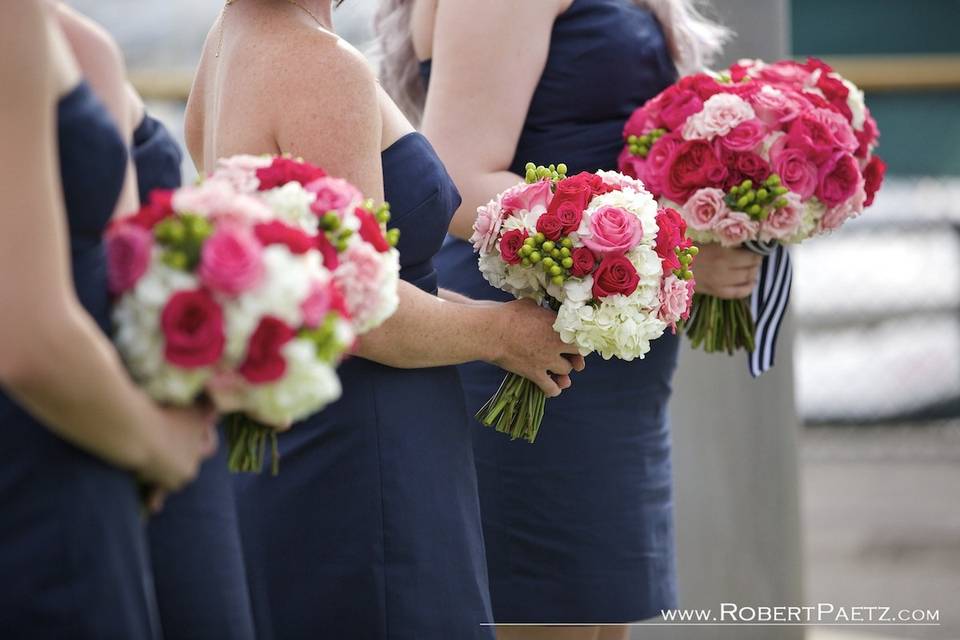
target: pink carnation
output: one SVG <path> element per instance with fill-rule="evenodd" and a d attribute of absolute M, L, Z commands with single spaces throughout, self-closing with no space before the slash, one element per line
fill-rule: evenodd
<path fill-rule="evenodd" d="M 332 298 L 331 291 L 331 287 L 329 283 L 325 284 L 318 282 L 314 282 L 311 286 L 310 292 L 305 300 L 301 303 L 301 309 L 304 325 L 309 328 L 315 328 L 322 324 L 331 308 Z"/>
<path fill-rule="evenodd" d="M 687 281 L 682 280 L 671 274 L 663 280 L 660 295 L 660 306 L 657 317 L 676 331 L 676 323 L 682 319 L 689 317 L 690 307 L 692 303 L 692 291 Z"/>
<path fill-rule="evenodd" d="M 235 296 L 251 289 L 257 285 L 263 273 L 262 252 L 261 246 L 249 229 L 230 225 L 220 225 L 203 245 L 198 273 L 201 281 L 212 290 L 231 296 Z"/>
<path fill-rule="evenodd" d="M 125 224 L 121 223 L 111 227 L 106 236 L 106 248 L 108 263 L 108 283 L 110 292 L 116 296 L 133 288 L 147 270 L 150 262 L 153 239 L 151 232 L 136 224 Z"/>
<path fill-rule="evenodd" d="M 497 239 L 503 220 L 503 210 L 499 201 L 494 200 L 478 208 L 477 217 L 474 222 L 473 231 L 470 241 L 473 245 L 475 250 L 483 254 L 490 253 L 496 244 Z"/>
<path fill-rule="evenodd" d="M 379 307 L 385 297 L 381 290 L 385 276 L 385 266 L 381 254 L 367 243 L 353 243 L 340 257 L 342 261 L 335 274 L 336 281 L 344 295 L 350 315 L 361 326 L 365 325 L 369 320 L 379 314 Z"/>
<path fill-rule="evenodd" d="M 759 230 L 759 223 L 753 220 L 745 213 L 737 211 L 729 211 L 727 215 L 717 220 L 713 227 L 713 231 L 717 235 L 721 245 L 727 247 L 739 246 L 744 242 L 755 238 Z"/>
<path fill-rule="evenodd" d="M 797 232 L 802 220 L 803 206 L 801 199 L 797 194 L 790 193 L 785 196 L 787 206 L 773 210 L 767 219 L 760 224 L 759 240 L 767 242 L 774 240 L 781 240 L 790 236 Z"/>
<path fill-rule="evenodd" d="M 729 209 L 725 201 L 725 193 L 719 188 L 703 188 L 694 192 L 682 207 L 683 218 L 692 229 L 704 231 L 710 230 L 717 221 L 728 215 Z"/>
<path fill-rule="evenodd" d="M 316 198 L 310 208 L 316 215 L 321 216 L 329 212 L 334 212 L 342 216 L 359 206 L 363 199 L 360 191 L 346 180 L 329 176 L 325 176 L 317 179 L 305 186 L 306 191 L 315 194 Z"/>
<path fill-rule="evenodd" d="M 711 140 L 715 137 L 726 135 L 741 123 L 755 118 L 756 114 L 750 105 L 741 97 L 727 93 L 719 93 L 711 97 L 704 103 L 702 111 L 690 117 L 683 129 L 683 136 L 685 140 L 702 139 Z"/>

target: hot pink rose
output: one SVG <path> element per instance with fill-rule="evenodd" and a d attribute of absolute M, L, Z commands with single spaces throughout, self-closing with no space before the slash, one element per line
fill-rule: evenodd
<path fill-rule="evenodd" d="M 500 242 L 500 251 L 502 259 L 508 264 L 515 265 L 521 262 L 520 250 L 523 246 L 528 234 L 525 230 L 514 229 L 504 233 Z"/>
<path fill-rule="evenodd" d="M 600 256 L 624 253 L 638 244 L 643 236 L 643 231 L 639 220 L 631 213 L 620 208 L 611 206 L 604 206 L 592 214 L 588 223 L 588 232 L 581 237 L 583 244 L 596 254 Z"/>
<path fill-rule="evenodd" d="M 709 187 L 700 189 L 694 192 L 683 206 L 681 210 L 685 220 L 690 227 L 697 230 L 706 231 L 712 229 L 714 224 L 729 213 L 729 209 L 725 201 L 725 194 L 721 189 Z"/>
<path fill-rule="evenodd" d="M 658 314 L 659 318 L 676 331 L 676 322 L 689 316 L 689 312 L 692 301 L 692 293 L 686 281 L 679 279 L 674 275 L 670 275 L 663 280 L 660 296 L 660 308 Z"/>
<path fill-rule="evenodd" d="M 180 291 L 173 294 L 167 302 L 161 314 L 161 328 L 165 341 L 164 355 L 167 362 L 178 367 L 190 369 L 208 366 L 218 361 L 224 350 L 225 342 L 223 315 L 221 308 L 207 291 L 203 290 Z"/>
<path fill-rule="evenodd" d="M 755 118 L 756 114 L 750 105 L 741 97 L 727 93 L 720 93 L 711 97 L 704 103 L 702 111 L 690 117 L 683 128 L 683 137 L 688 140 L 701 139 L 711 140 L 715 137 L 726 135 L 741 123 Z"/>
<path fill-rule="evenodd" d="M 756 183 L 764 181 L 771 173 L 770 165 L 758 153 L 748 152 L 736 152 L 727 150 L 717 143 L 717 154 L 723 166 L 729 169 L 726 177 L 721 184 L 725 190 L 741 183 L 745 179 L 750 179 Z"/>
<path fill-rule="evenodd" d="M 673 154 L 684 141 L 678 132 L 672 132 L 661 137 L 651 148 L 646 160 L 645 169 L 643 174 L 638 173 L 637 178 L 644 181 L 647 188 L 655 197 L 659 197 L 663 192 L 663 186 L 667 178 L 667 174 Z"/>
<path fill-rule="evenodd" d="M 869 154 L 871 149 L 877 142 L 879 137 L 879 133 L 875 119 L 874 119 L 867 109 L 862 129 L 855 132 L 859 145 L 855 154 L 859 158 L 866 158 Z"/>
<path fill-rule="evenodd" d="M 760 79 L 776 84 L 780 84 L 802 86 L 810 77 L 811 70 L 804 65 L 795 61 L 789 60 L 784 60 L 769 64 L 764 64 L 757 69 L 754 75 Z"/>
<path fill-rule="evenodd" d="M 523 184 L 511 188 L 504 193 L 501 201 L 504 209 L 509 212 L 524 211 L 531 211 L 537 207 L 547 208 L 552 198 L 552 193 L 549 181 L 543 180 L 530 184 Z"/>
<path fill-rule="evenodd" d="M 689 117 L 700 112 L 704 107 L 704 102 L 695 91 L 680 89 L 672 92 L 668 89 L 665 93 L 665 98 L 661 103 L 660 120 L 666 129 L 673 130 L 681 128 Z"/>
<path fill-rule="evenodd" d="M 779 128 L 784 124 L 794 119 L 808 106 L 808 102 L 798 93 L 786 89 L 764 84 L 759 91 L 750 96 L 750 102 L 757 114 L 758 118 L 770 126 Z"/>
<path fill-rule="evenodd" d="M 849 89 L 840 79 L 822 72 L 817 80 L 816 87 L 824 94 L 824 98 L 830 103 L 837 112 L 845 118 L 848 122 L 852 120 L 852 112 L 847 101 L 849 94 Z"/>
<path fill-rule="evenodd" d="M 621 172 L 627 175 L 640 180 L 646 183 L 647 179 L 645 178 L 646 168 L 646 159 L 635 155 L 630 152 L 629 148 L 625 146 L 618 157 L 618 167 Z"/>
<path fill-rule="evenodd" d="M 863 171 L 865 182 L 866 200 L 863 206 L 869 206 L 873 203 L 875 195 L 880 188 L 886 171 L 886 163 L 878 156 L 873 156 L 865 167 Z"/>
<path fill-rule="evenodd" d="M 738 246 L 744 242 L 755 238 L 759 230 L 759 224 L 751 219 L 747 214 L 737 211 L 730 211 L 725 217 L 721 218 L 714 224 L 713 231 L 718 237 L 721 245 L 727 247 Z"/>
<path fill-rule="evenodd" d="M 201 281 L 211 289 L 229 296 L 235 296 L 256 286 L 262 276 L 263 270 L 261 245 L 249 230 L 238 226 L 220 225 L 206 241 L 202 248 L 198 273 Z"/>
<path fill-rule="evenodd" d="M 571 268 L 571 275 L 575 277 L 583 277 L 593 272 L 596 265 L 596 257 L 586 246 L 573 249 L 571 256 L 573 260 L 573 265 Z"/>
<path fill-rule="evenodd" d="M 760 224 L 759 240 L 766 242 L 783 239 L 790 236 L 796 232 L 802 220 L 803 206 L 800 196 L 794 193 L 790 193 L 785 196 L 787 206 L 773 210 L 767 219 Z"/>
<path fill-rule="evenodd" d="M 690 140 L 679 145 L 669 159 L 660 187 L 664 196 L 677 203 L 684 203 L 695 189 L 722 183 L 728 175 L 728 170 L 717 157 L 711 144 L 703 140 Z"/>
<path fill-rule="evenodd" d="M 626 296 L 632 295 L 637 289 L 640 279 L 635 267 L 624 255 L 606 255 L 593 274 L 594 278 L 592 293 L 595 299 L 599 299 L 618 294 Z"/>
<path fill-rule="evenodd" d="M 659 114 L 659 108 L 649 102 L 641 108 L 635 110 L 625 124 L 622 137 L 626 138 L 632 135 L 641 136 L 658 127 L 659 120 L 655 117 Z"/>
<path fill-rule="evenodd" d="M 264 384 L 278 380 L 286 373 L 286 362 L 281 352 L 282 347 L 295 337 L 295 332 L 280 319 L 272 316 L 264 316 L 250 338 L 245 359 L 237 371 L 251 384 Z"/>
<path fill-rule="evenodd" d="M 725 149 L 738 152 L 751 152 L 756 150 L 767 134 L 767 128 L 759 119 L 752 119 L 743 122 L 738 125 L 727 134 L 719 139 L 721 144 Z"/>
<path fill-rule="evenodd" d="M 367 243 L 381 253 L 385 253 L 390 251 L 391 247 L 384 234 L 381 224 L 371 211 L 361 208 L 357 208 L 354 213 L 360 221 L 359 236 Z"/>
<path fill-rule="evenodd" d="M 291 182 L 296 182 L 305 185 L 327 175 L 325 171 L 309 163 L 283 156 L 274 157 L 270 166 L 258 169 L 256 175 L 260 182 L 259 190 L 264 191 L 279 187 Z"/>
<path fill-rule="evenodd" d="M 866 198 L 866 193 L 861 179 L 853 195 L 848 199 L 838 205 L 827 210 L 820 222 L 819 230 L 823 232 L 827 231 L 831 231 L 839 227 L 848 220 L 857 216 L 862 212 Z"/>
<path fill-rule="evenodd" d="M 849 199 L 864 182 L 856 159 L 849 153 L 837 152 L 820 167 L 819 182 L 816 192 L 817 197 L 829 208 L 834 207 Z"/>
<path fill-rule="evenodd" d="M 836 150 L 855 151 L 858 144 L 850 126 L 839 114 L 828 109 L 814 109 L 801 114 L 791 125 L 788 132 L 788 145 L 805 150 L 815 161 L 820 162 L 824 161 Z"/>
<path fill-rule="evenodd" d="M 112 294 L 119 295 L 133 288 L 148 269 L 153 243 L 153 237 L 150 231 L 136 224 L 127 224 L 121 223 L 110 228 L 106 235 L 106 248 L 108 264 L 107 276 L 109 289 Z"/>
<path fill-rule="evenodd" d="M 320 217 L 329 212 L 333 212 L 344 215 L 359 205 L 363 199 L 361 192 L 354 186 L 345 180 L 328 176 L 324 176 L 313 181 L 306 185 L 305 190 L 315 194 L 316 199 L 311 206 L 311 210 Z"/>
<path fill-rule="evenodd" d="M 778 174 L 784 186 L 804 199 L 810 198 L 814 193 L 817 187 L 819 179 L 817 165 L 813 163 L 805 152 L 800 149 L 787 147 L 785 138 L 781 138 L 771 147 L 770 155 L 773 171 Z"/>
<path fill-rule="evenodd" d="M 486 254 L 491 252 L 496 243 L 503 219 L 503 210 L 499 202 L 491 201 L 485 205 L 480 206 L 473 227 L 473 233 L 470 239 L 475 251 Z"/>

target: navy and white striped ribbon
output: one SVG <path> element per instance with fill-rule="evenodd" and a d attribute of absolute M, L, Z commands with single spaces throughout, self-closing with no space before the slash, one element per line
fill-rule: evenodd
<path fill-rule="evenodd" d="M 749 371 L 753 377 L 757 377 L 773 367 L 778 336 L 784 318 L 792 284 L 792 268 L 788 251 L 782 244 L 751 241 L 742 246 L 764 257 L 760 271 L 758 284 L 750 298 L 750 308 L 755 324 L 755 349 L 749 356 Z"/>

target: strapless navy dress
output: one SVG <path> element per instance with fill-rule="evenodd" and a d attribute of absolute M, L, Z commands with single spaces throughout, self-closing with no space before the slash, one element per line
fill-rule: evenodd
<path fill-rule="evenodd" d="M 232 485 L 227 467 L 225 440 L 221 432 L 219 452 L 201 465 L 197 479 L 182 491 L 169 497 L 161 513 L 151 519 L 147 528 L 161 626 L 165 640 L 206 640 L 212 638 L 229 638 L 233 640 L 251 640 L 255 637 Z M 182 152 L 163 124 L 147 114 L 134 133 L 133 159 L 136 167 L 141 202 L 146 202 L 154 189 L 174 189 L 180 187 Z"/>
<path fill-rule="evenodd" d="M 280 475 L 238 476 L 235 480 L 257 632 L 262 640 L 311 640 L 320 638 L 360 640 L 492 640 L 491 619 L 472 447 L 459 378 L 455 367 L 400 370 L 355 357 L 338 369 L 344 388 L 342 399 L 280 436 Z M 414 133 L 401 138 L 382 155 L 385 196 L 392 206 L 391 227 L 400 229 L 401 278 L 428 292 L 437 293 L 437 278 L 432 261 L 461 198 L 426 138 Z"/>
<path fill-rule="evenodd" d="M 669 334 L 656 341 L 645 359 L 631 362 L 588 357 L 586 371 L 573 375 L 573 387 L 548 403 L 536 444 L 514 440 L 472 421 L 494 616 L 497 622 L 614 623 L 645 619 L 675 605 L 675 564 L 670 445 L 667 408 L 678 351 L 678 338 Z M 670 85 L 677 76 L 661 29 L 651 13 L 627 0 L 576 0 L 554 23 L 548 57 L 519 139 L 510 170 L 522 175 L 525 163 L 567 163 L 570 173 L 616 169 L 623 125 L 634 109 Z M 509 300 L 511 296 L 491 287 L 481 276 L 471 244 L 449 237 L 436 259 L 441 286 L 477 299 Z M 474 414 L 497 389 L 505 372 L 483 362 L 460 366 L 468 412 Z M 427 61 L 421 68 L 426 81 L 431 67 Z"/>
<path fill-rule="evenodd" d="M 0 427 L 4 434 L 0 460 L 0 635 L 11 638 L 132 639 L 155 638 L 155 616 L 138 491 L 132 475 L 76 448 L 60 438 L 15 403 L 10 397 L 0 392 Z M 105 255 L 101 237 L 117 203 L 125 175 L 127 149 L 109 115 L 85 82 L 61 99 L 57 111 L 61 179 L 69 229 L 73 281 L 81 303 L 106 334 L 110 321 Z M 20 210 L 9 215 L 31 215 Z"/>

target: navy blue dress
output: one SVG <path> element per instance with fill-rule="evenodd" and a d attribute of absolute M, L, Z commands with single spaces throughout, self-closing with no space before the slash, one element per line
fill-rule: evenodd
<path fill-rule="evenodd" d="M 0 393 L 0 429 L 4 433 L 0 454 L 0 626 L 5 638 L 141 639 L 154 637 L 155 620 L 139 494 L 132 475 L 84 452 L 60 438 L 4 394 Z M 57 110 L 61 180 L 68 221 L 74 286 L 83 306 L 106 334 L 109 328 L 109 304 L 102 234 L 113 212 L 123 184 L 127 156 L 126 147 L 110 117 L 86 83 L 81 83 L 60 101 Z M 21 211 L 9 215 L 31 215 Z"/>
<path fill-rule="evenodd" d="M 679 341 L 670 333 L 655 342 L 644 360 L 629 362 L 588 357 L 586 371 L 573 376 L 573 387 L 548 403 L 536 444 L 516 441 L 472 421 L 494 616 L 497 622 L 613 623 L 641 620 L 674 606 L 676 600 L 670 444 L 667 410 Z M 519 139 L 511 170 L 522 175 L 525 163 L 567 163 L 570 173 L 616 169 L 623 125 L 634 109 L 672 83 L 677 75 L 660 28 L 652 14 L 627 0 L 576 0 L 554 23 L 548 57 Z M 481 276 L 471 245 L 449 237 L 436 260 L 441 286 L 477 299 L 510 300 L 509 295 L 491 287 Z M 460 366 L 468 412 L 474 414 L 497 389 L 505 372 L 483 362 Z M 430 63 L 422 64 L 422 73 L 429 79 Z"/>
<path fill-rule="evenodd" d="M 161 513 L 149 520 L 148 535 L 161 626 L 165 640 L 206 640 L 210 638 L 229 638 L 233 640 L 251 640 L 255 637 L 232 485 L 227 467 L 225 439 L 221 432 L 219 453 L 202 464 L 197 479 L 182 491 L 169 497 Z M 134 133 L 133 159 L 136 166 L 141 203 L 148 201 L 150 192 L 156 189 L 174 189 L 180 187 L 182 154 L 178 145 L 162 123 L 147 114 Z"/>
<path fill-rule="evenodd" d="M 337 638 L 356 640 L 492 640 L 491 619 L 472 447 L 459 378 L 455 367 L 400 370 L 355 357 L 338 369 L 344 388 L 342 399 L 280 436 L 280 476 L 237 476 L 241 525 L 258 635 L 262 640 Z M 432 261 L 461 198 L 426 138 L 413 132 L 401 138 L 382 155 L 385 196 L 392 206 L 391 227 L 400 229 L 401 278 L 428 292 L 437 293 L 437 278 Z"/>

